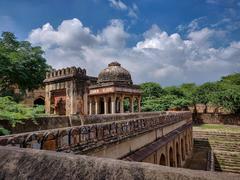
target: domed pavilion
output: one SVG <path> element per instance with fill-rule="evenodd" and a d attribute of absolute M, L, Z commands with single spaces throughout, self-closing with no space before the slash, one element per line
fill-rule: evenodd
<path fill-rule="evenodd" d="M 131 75 L 127 70 L 122 67 L 120 63 L 116 62 L 113 62 L 108 65 L 108 67 L 103 70 L 99 73 L 97 83 L 94 85 L 89 86 L 89 93 L 88 97 L 89 101 L 89 114 L 112 114 L 117 113 L 132 112 L 136 111 L 140 112 L 141 110 L 140 106 L 141 98 L 141 92 L 139 86 L 133 84 L 132 80 Z M 125 100 L 125 106 L 123 105 Z"/>

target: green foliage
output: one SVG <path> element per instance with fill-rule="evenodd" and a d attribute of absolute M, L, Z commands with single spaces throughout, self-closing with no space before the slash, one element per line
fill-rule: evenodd
<path fill-rule="evenodd" d="M 46 60 L 43 57 L 43 52 L 40 47 L 33 47 L 29 42 L 25 41 L 18 41 L 13 33 L 7 32 L 2 33 L 2 38 L 0 38 L 0 95 L 3 96 L 8 95 L 12 95 L 12 89 L 17 86 L 20 90 L 20 92 L 25 92 L 26 89 L 32 90 L 37 88 L 42 85 L 42 83 L 45 77 L 45 73 L 51 68 L 46 64 Z"/>
<path fill-rule="evenodd" d="M 35 120 L 35 118 L 44 112 L 43 106 L 35 107 L 33 108 L 27 107 L 21 104 L 16 103 L 13 99 L 12 97 L 0 97 L 0 121 L 2 120 L 6 120 L 14 127 L 15 127 L 17 123 L 24 123 L 24 120 L 30 119 Z M 1 132 L 2 134 L 6 134 L 7 132 L 6 130 L 1 127 L 0 126 Z"/>
<path fill-rule="evenodd" d="M 141 97 L 146 98 L 155 98 L 160 97 L 163 93 L 164 92 L 161 86 L 157 83 L 151 82 L 146 82 L 148 83 L 144 83 L 140 85 L 140 87 L 143 93 L 143 96 Z"/>
<path fill-rule="evenodd" d="M 221 87 L 218 83 L 212 82 L 208 82 L 196 88 L 196 90 L 193 94 L 194 98 L 193 96 L 193 101 L 196 103 L 201 103 L 206 104 L 212 101 L 213 96 L 218 92 L 220 91 Z"/>
<path fill-rule="evenodd" d="M 198 86 L 193 83 L 183 84 L 179 87 L 173 86 L 162 88 L 159 84 L 155 83 L 145 83 L 141 85 L 142 91 L 143 91 L 142 108 L 143 111 L 164 111 L 170 109 L 184 109 L 191 105 L 201 103 L 206 104 L 210 104 L 214 105 L 218 107 L 222 107 L 228 110 L 233 113 L 240 113 L 240 73 L 235 73 L 221 78 L 221 80 L 217 82 L 208 82 Z"/>
<path fill-rule="evenodd" d="M 240 85 L 240 73 L 236 73 L 229 75 L 221 78 L 220 82 L 225 84 L 236 85 Z"/>
<path fill-rule="evenodd" d="M 6 135 L 10 134 L 10 130 L 9 132 L 8 130 L 3 128 L 3 127 L 0 126 L 0 137 L 2 135 Z"/>
<path fill-rule="evenodd" d="M 179 87 L 173 86 L 168 86 L 170 87 L 165 87 L 164 90 L 165 94 L 172 95 L 179 97 L 183 97 L 184 96 L 183 92 Z"/>
<path fill-rule="evenodd" d="M 182 108 L 186 109 L 188 108 L 188 106 L 192 104 L 192 101 L 186 98 L 182 97 L 183 98 L 177 98 L 171 102 L 171 104 L 170 108 L 177 109 L 184 109 Z"/>
<path fill-rule="evenodd" d="M 230 87 L 232 88 L 225 89 L 214 94 L 214 96 L 212 96 L 211 103 L 220 107 L 223 107 L 233 113 L 240 113 L 240 86 L 235 86 L 237 85 Z"/>

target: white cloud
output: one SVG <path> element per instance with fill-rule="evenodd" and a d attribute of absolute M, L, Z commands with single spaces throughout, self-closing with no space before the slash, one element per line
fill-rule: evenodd
<path fill-rule="evenodd" d="M 192 40 L 194 42 L 201 46 L 207 46 L 211 45 L 211 40 L 214 38 L 224 38 L 225 34 L 226 34 L 225 31 L 211 29 L 207 28 L 203 28 L 203 29 L 197 31 L 193 31 L 188 34 L 188 38 Z"/>
<path fill-rule="evenodd" d="M 125 42 L 129 35 L 124 30 L 124 26 L 122 21 L 116 19 L 111 21 L 110 25 L 103 29 L 102 33 L 100 34 L 99 38 L 106 43 L 111 47 L 116 48 L 120 48 L 125 46 Z"/>
<path fill-rule="evenodd" d="M 128 8 L 126 4 L 125 4 L 120 0 L 109 0 L 111 6 L 117 9 L 123 10 L 127 10 Z"/>
<path fill-rule="evenodd" d="M 82 67 L 87 69 L 87 74 L 97 76 L 101 69 L 105 68 L 109 62 L 116 60 L 132 73 L 133 81 L 137 83 L 148 81 L 154 81 L 159 82 L 163 85 L 176 85 L 185 82 L 193 82 L 200 83 L 212 80 L 217 80 L 222 76 L 233 72 L 240 71 L 240 42 L 232 42 L 229 46 L 225 47 L 214 48 L 211 44 L 212 38 L 216 38 L 217 33 L 219 38 L 221 33 L 216 30 L 208 28 L 204 28 L 199 30 L 190 32 L 187 37 L 187 39 L 183 39 L 178 33 L 170 34 L 160 29 L 157 25 L 153 25 L 150 29 L 143 34 L 143 39 L 137 43 L 132 47 L 127 47 L 126 42 L 131 35 L 125 31 L 123 22 L 120 20 L 113 20 L 104 28 L 96 34 L 82 24 L 80 20 L 76 19 L 63 21 L 56 30 L 48 23 L 39 28 L 34 30 L 30 33 L 28 38 L 33 44 L 43 46 L 45 50 L 47 61 L 55 68 L 60 68 L 73 65 Z"/>
<path fill-rule="evenodd" d="M 110 6 L 114 8 L 119 10 L 128 11 L 128 16 L 132 18 L 136 19 L 138 18 L 137 14 L 138 10 L 138 6 L 134 3 L 133 2 L 132 7 L 128 7 L 125 3 L 120 0 L 109 0 Z"/>

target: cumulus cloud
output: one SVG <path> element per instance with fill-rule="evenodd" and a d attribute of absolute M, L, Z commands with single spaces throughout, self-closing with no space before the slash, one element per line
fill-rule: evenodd
<path fill-rule="evenodd" d="M 97 76 L 101 69 L 105 68 L 109 62 L 116 60 L 120 62 L 123 66 L 131 72 L 134 82 L 139 83 L 147 81 L 154 81 L 159 82 L 163 85 L 177 85 L 186 82 L 191 82 L 202 83 L 207 81 L 216 80 L 222 76 L 234 72 L 240 71 L 240 42 L 233 42 L 225 47 L 214 48 L 211 43 L 219 32 L 218 38 L 222 34 L 215 29 L 205 28 L 190 32 L 185 39 L 177 33 L 169 34 L 161 29 L 155 24 L 147 31 L 143 33 L 141 40 L 131 47 L 127 46 L 128 39 L 132 36 L 124 29 L 124 23 L 120 20 L 113 20 L 104 28 L 97 33 L 93 33 L 90 28 L 86 27 L 77 19 L 73 19 L 64 21 L 55 29 L 48 23 L 39 28 L 32 30 L 27 39 L 35 45 L 40 45 L 44 48 L 47 61 L 55 68 L 60 68 L 73 65 L 82 67 L 87 69 L 87 74 Z"/>

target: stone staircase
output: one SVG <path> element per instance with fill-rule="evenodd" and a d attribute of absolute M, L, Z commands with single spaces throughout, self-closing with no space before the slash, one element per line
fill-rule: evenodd
<path fill-rule="evenodd" d="M 212 131 L 214 132 L 206 131 L 195 131 L 193 132 L 194 140 L 194 152 L 209 152 L 213 151 L 214 157 L 214 170 L 217 171 L 223 171 L 227 172 L 240 173 L 240 133 L 232 132 L 224 132 L 218 131 L 220 132 Z M 201 157 L 205 160 L 203 161 L 208 161 L 209 157 L 203 156 Z"/>

